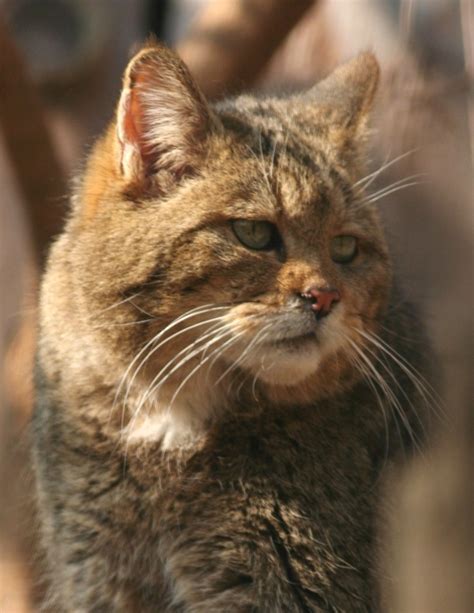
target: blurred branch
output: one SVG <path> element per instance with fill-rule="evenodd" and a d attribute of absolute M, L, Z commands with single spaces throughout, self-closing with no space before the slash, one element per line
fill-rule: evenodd
<path fill-rule="evenodd" d="M 199 16 L 185 39 L 178 45 L 177 50 L 190 69 L 205 94 L 211 98 L 217 98 L 237 92 L 252 85 L 276 49 L 303 15 L 318 0 L 234 0 L 230 2 L 215 0 L 209 3 Z"/>
<path fill-rule="evenodd" d="M 4 23 L 0 16 L 0 126 L 6 151 L 22 195 L 25 208 L 25 215 L 33 241 L 37 260 L 40 265 L 44 258 L 47 246 L 51 238 L 59 232 L 63 215 L 61 202 L 66 192 L 66 180 L 50 136 L 37 90 L 29 79 L 26 66 Z"/>
<path fill-rule="evenodd" d="M 474 78 L 474 27 L 473 23 L 474 17 L 473 4 L 468 0 L 460 0 L 460 6 L 461 22 L 463 45 L 465 65 L 466 72 L 471 83 Z M 474 170 L 474 103 L 472 95 L 467 97 L 470 142 L 471 164 Z"/>

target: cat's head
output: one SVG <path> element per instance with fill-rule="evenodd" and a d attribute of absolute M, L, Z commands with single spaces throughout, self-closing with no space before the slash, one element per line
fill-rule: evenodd
<path fill-rule="evenodd" d="M 385 242 L 374 206 L 364 201 L 363 161 L 368 116 L 378 82 L 378 64 L 369 52 L 344 65 L 307 92 L 284 98 L 259 98 L 245 96 L 210 107 L 177 55 L 155 44 L 140 51 L 127 67 L 115 121 L 91 154 L 65 235 L 54 250 L 51 266 L 67 262 L 68 285 L 74 297 L 69 325 L 86 329 L 90 351 L 101 355 L 93 367 L 107 369 L 104 378 L 130 391 L 139 384 L 149 400 L 161 395 L 168 400 L 181 394 L 188 398 L 223 385 L 231 396 L 239 385 L 291 401 L 331 392 L 352 375 L 352 343 L 361 330 L 375 327 L 386 305 L 392 275 Z"/>

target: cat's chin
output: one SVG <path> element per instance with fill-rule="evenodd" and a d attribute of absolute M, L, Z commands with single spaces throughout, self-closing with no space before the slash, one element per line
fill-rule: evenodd
<path fill-rule="evenodd" d="M 330 322 L 324 322 L 322 326 L 308 330 L 303 326 L 301 334 L 271 340 L 258 348 L 256 352 L 248 356 L 245 361 L 245 368 L 251 371 L 254 377 L 269 385 L 290 387 L 298 385 L 307 379 L 315 375 L 320 368 L 323 361 L 340 350 L 344 342 L 344 333 L 344 312 L 340 308 L 332 317 Z"/>
<path fill-rule="evenodd" d="M 258 378 L 267 384 L 274 386 L 280 386 L 291 387 L 299 384 L 313 375 L 318 369 L 319 362 L 314 361 L 306 367 L 302 367 L 301 364 L 297 364 L 291 365 L 287 364 L 280 367 L 277 365 L 273 365 L 266 371 L 260 371 L 258 374 Z"/>
<path fill-rule="evenodd" d="M 286 350 L 281 347 L 276 348 L 274 352 L 261 361 L 258 367 L 251 368 L 254 372 L 255 376 L 266 384 L 285 386 L 293 386 L 298 384 L 317 372 L 319 368 L 322 358 L 322 351 L 313 340 L 311 346 L 301 347 L 298 352 L 295 347 L 291 346 Z"/>

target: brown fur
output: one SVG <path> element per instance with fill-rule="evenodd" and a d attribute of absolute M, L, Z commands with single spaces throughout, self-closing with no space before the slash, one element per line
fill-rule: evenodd
<path fill-rule="evenodd" d="M 380 335 L 405 358 L 420 368 L 410 337 L 417 321 L 393 287 L 391 266 L 378 215 L 356 183 L 363 175 L 367 120 L 377 84 L 378 66 L 372 54 L 363 54 L 306 93 L 282 99 L 242 97 L 209 108 L 182 63 L 162 46 L 147 46 L 128 65 L 116 119 L 89 158 L 65 231 L 53 247 L 42 289 L 35 439 L 35 460 L 45 547 L 51 570 L 51 607 L 56 611 L 370 611 L 378 608 L 375 523 L 380 472 L 401 447 L 416 441 L 416 387 L 404 369 L 383 361 L 359 330 Z M 231 219 L 267 220 L 276 226 L 284 242 L 281 250 L 257 251 L 244 247 L 231 232 Z M 335 286 L 341 294 L 340 305 L 314 328 L 317 340 L 291 340 L 315 324 L 300 293 L 313 286 Z M 374 362 L 406 413 L 398 416 L 378 405 L 383 392 L 362 376 L 370 368 L 353 346 Z M 330 237 L 343 233 L 359 237 L 359 253 L 351 265 L 335 264 L 328 252 Z M 158 391 L 150 388 L 161 369 L 167 375 Z M 190 358 L 173 371 L 181 355 Z"/>

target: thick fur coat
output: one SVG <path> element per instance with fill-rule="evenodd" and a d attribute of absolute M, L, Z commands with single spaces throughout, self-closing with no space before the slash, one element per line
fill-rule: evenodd
<path fill-rule="evenodd" d="M 42 285 L 40 338 L 37 363 L 37 405 L 34 420 L 34 456 L 42 533 L 51 589 L 44 609 L 63 612 L 374 611 L 379 610 L 377 522 L 383 473 L 400 452 L 417 444 L 424 387 L 414 371 L 421 369 L 419 322 L 395 287 L 389 256 L 375 205 L 365 191 L 374 176 L 364 169 L 368 117 L 378 82 L 377 62 L 369 52 L 344 65 L 310 91 L 285 98 L 240 97 L 209 107 L 181 61 L 163 46 L 146 46 L 128 65 L 114 122 L 96 145 L 74 195 L 71 213 L 64 231 L 53 246 Z"/>

